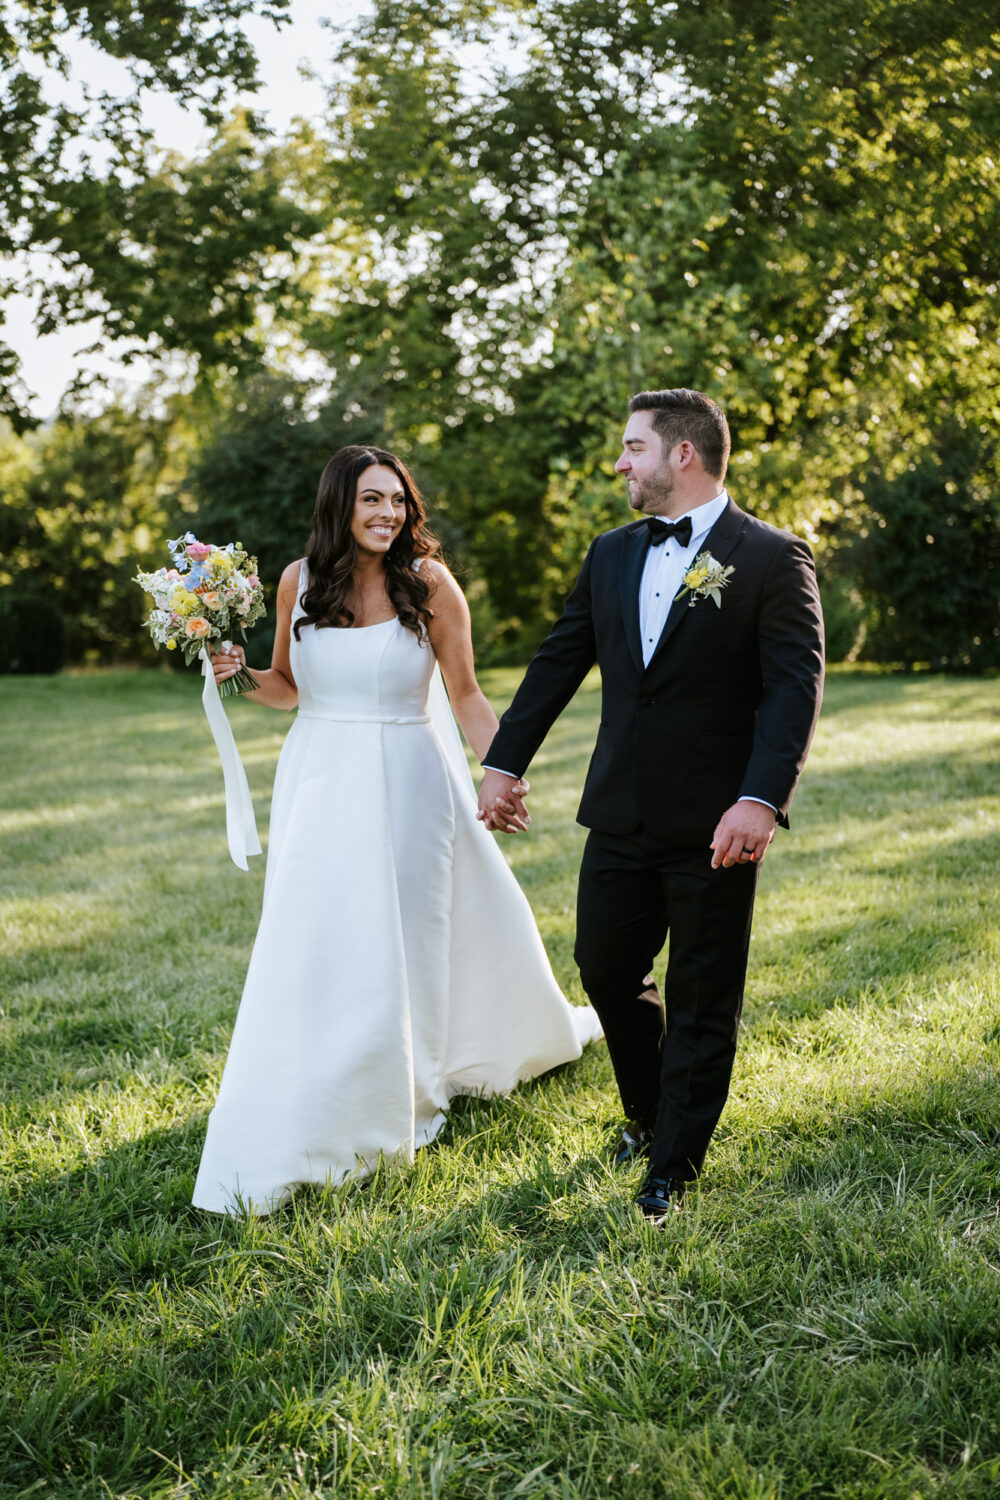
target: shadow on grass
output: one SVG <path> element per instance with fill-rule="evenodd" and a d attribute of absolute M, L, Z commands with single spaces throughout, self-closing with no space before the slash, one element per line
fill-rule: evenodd
<path fill-rule="evenodd" d="M 854 761 L 842 768 L 809 767 L 804 774 L 802 792 L 796 796 L 796 805 L 807 805 L 812 821 L 818 821 L 832 806 L 834 823 L 839 815 L 868 818 L 898 812 L 909 818 L 957 796 L 996 795 L 996 753 L 991 746 L 940 753 L 893 754 L 892 759 L 875 758 L 865 761 Z"/>
<path fill-rule="evenodd" d="M 940 722 L 943 717 L 989 719 L 1000 718 L 1000 707 L 986 701 L 976 679 L 910 672 L 863 672 L 835 667 L 828 672 L 821 716 L 827 718 L 850 712 L 865 711 L 875 716 L 887 710 L 895 712 L 904 711 L 909 722 Z"/>
<path fill-rule="evenodd" d="M 887 1004 L 913 980 L 928 990 L 952 980 L 957 962 L 976 956 L 981 940 L 981 924 L 974 921 L 959 923 L 945 915 L 937 922 L 930 913 L 924 921 L 904 912 L 894 916 L 887 913 L 864 919 L 850 915 L 824 920 L 790 942 L 787 934 L 778 933 L 754 939 L 748 985 L 754 1003 L 766 999 L 770 1011 L 793 1016 L 813 1016 L 830 1007 L 872 1002 L 872 990 L 885 989 Z M 801 962 L 801 978 L 794 990 L 779 997 L 769 993 L 770 975 L 784 971 L 793 957 Z M 794 982 L 785 977 L 783 983 L 790 991 Z M 753 1025 L 752 1004 L 746 1021 Z"/>
<path fill-rule="evenodd" d="M 210 1111 L 206 1108 L 171 1126 L 145 1132 L 137 1138 L 104 1150 L 98 1133 L 87 1138 L 87 1149 L 94 1159 L 66 1171 L 25 1173 L 19 1180 L 17 1193 L 1 1197 L 0 1223 L 6 1231 L 39 1233 L 47 1229 L 56 1239 L 73 1238 L 86 1218 L 97 1221 L 92 1226 L 102 1234 L 123 1223 L 128 1224 L 174 1212 L 195 1224 L 237 1227 L 241 1217 L 212 1215 L 193 1208 L 190 1201 Z M 452 1101 L 443 1130 L 418 1153 L 424 1162 L 452 1149 L 466 1150 L 479 1139 L 488 1140 L 496 1128 L 510 1130 L 513 1121 L 536 1109 L 544 1112 L 548 1090 L 572 1084 L 579 1061 L 571 1061 L 521 1083 L 509 1096 L 460 1095 Z M 379 1184 L 394 1193 L 406 1191 L 409 1170 L 395 1163 L 381 1164 L 371 1179 L 353 1178 L 333 1187 L 306 1183 L 296 1190 L 291 1201 L 265 1220 L 273 1226 L 308 1200 L 334 1196 L 345 1203 L 358 1194 L 368 1198 Z M 89 1042 L 103 1034 L 99 1023 L 81 1029 Z M 603 1043 L 587 1049 L 586 1058 L 605 1057 Z M 143 1179 L 154 1179 L 158 1187 L 152 1196 L 143 1191 Z"/>
<path fill-rule="evenodd" d="M 447 1131 L 414 1172 L 387 1170 L 369 1184 L 302 1191 L 288 1209 L 259 1224 L 201 1215 L 186 1205 L 204 1116 L 118 1147 L 100 1160 L 45 1182 L 13 1219 L 4 1275 L 14 1316 L 6 1331 L 31 1382 L 24 1389 L 31 1459 L 11 1448 L 24 1483 L 90 1466 L 113 1485 L 164 1480 L 161 1454 L 179 1451 L 181 1427 L 186 1469 L 217 1461 L 220 1442 L 248 1442 L 259 1423 L 280 1430 L 287 1392 L 314 1390 L 326 1409 L 345 1381 L 457 1376 L 468 1349 L 487 1359 L 495 1343 L 544 1326 L 562 1308 L 580 1311 L 565 1273 L 644 1265 L 641 1294 L 610 1311 L 615 1327 L 627 1326 L 632 1343 L 664 1334 L 663 1289 L 699 1307 L 737 1296 L 749 1332 L 785 1320 L 821 1351 L 856 1332 L 859 1353 L 906 1365 L 918 1350 L 935 1358 L 943 1334 L 927 1310 L 952 1292 L 954 1277 L 906 1300 L 920 1284 L 919 1268 L 946 1276 L 948 1243 L 995 1210 L 994 1158 L 1000 1123 L 996 1089 L 956 1068 L 920 1076 L 904 1088 L 846 1092 L 834 1131 L 827 1110 L 803 1108 L 795 1117 L 747 1136 L 731 1150 L 728 1182 L 710 1170 L 677 1227 L 654 1246 L 662 1278 L 650 1283 L 650 1234 L 632 1206 L 636 1177 L 612 1174 L 594 1153 L 557 1162 L 539 1149 L 518 1179 L 497 1183 L 494 1135 L 531 1099 L 544 1103 L 563 1071 L 532 1082 L 510 1099 L 456 1101 Z M 975 1306 L 955 1294 L 944 1310 L 955 1352 L 989 1355 L 995 1330 L 996 1292 L 988 1285 Z M 448 1150 L 470 1153 L 483 1174 L 483 1191 L 424 1204 L 423 1191 Z M 813 1303 L 807 1327 L 799 1311 L 798 1282 L 808 1272 Z M 782 1294 L 769 1281 L 778 1266 L 792 1277 Z M 123 1410 L 130 1411 L 131 1450 L 120 1434 Z"/>
<path fill-rule="evenodd" d="M 0 1243 L 19 1249 L 19 1265 L 27 1270 L 33 1258 L 60 1246 L 75 1245 L 80 1254 L 106 1252 L 111 1234 L 174 1220 L 179 1227 L 192 1213 L 190 1201 L 197 1161 L 203 1142 L 208 1111 L 204 1110 L 172 1126 L 146 1131 L 135 1139 L 102 1151 L 99 1134 L 87 1140 L 92 1159 L 83 1165 L 60 1171 L 40 1171 L 22 1176 L 15 1193 L 4 1193 L 0 1215 Z M 125 1280 L 132 1286 L 136 1276 L 170 1272 L 170 1265 L 132 1267 Z M 103 1296 L 119 1284 L 120 1278 L 111 1267 L 101 1289 Z"/>
<path fill-rule="evenodd" d="M 967 1213 L 998 1213 L 995 1161 L 1000 1139 L 1000 1097 L 996 1088 L 996 1067 L 954 1064 L 926 1070 L 914 1080 L 877 1089 L 864 1086 L 845 1092 L 832 1114 L 828 1103 L 814 1113 L 802 1108 L 794 1121 L 774 1125 L 753 1151 L 758 1166 L 764 1165 L 768 1188 L 789 1196 L 812 1192 L 878 1210 L 880 1204 L 898 1203 L 908 1194 L 917 1202 L 936 1204 L 942 1219 Z"/>
<path fill-rule="evenodd" d="M 189 1084 L 193 1074 L 207 1076 L 222 1037 L 229 1039 L 235 1005 L 221 1001 L 193 1015 L 178 1003 L 162 1005 L 148 1015 L 124 1011 L 111 1000 L 105 1010 L 84 1018 L 60 1017 L 45 1027 L 33 1027 L 0 1048 L 0 1068 L 4 1072 L 0 1093 L 10 1129 L 28 1129 L 54 1112 L 61 1114 L 70 1106 L 78 1106 L 97 1120 L 115 1106 L 114 1093 L 140 1078 L 146 1082 L 159 1075 L 166 1087 L 172 1074 L 181 1074 Z"/>

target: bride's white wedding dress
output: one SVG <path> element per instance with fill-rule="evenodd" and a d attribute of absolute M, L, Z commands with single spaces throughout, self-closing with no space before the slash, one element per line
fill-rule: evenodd
<path fill-rule="evenodd" d="M 555 982 L 530 909 L 492 835 L 476 819 L 473 785 L 430 646 L 395 620 L 355 629 L 305 627 L 290 649 L 300 708 L 283 745 L 275 781 L 262 915 L 218 1097 L 211 1115 L 193 1201 L 209 1211 L 268 1213 L 299 1184 L 332 1182 L 373 1169 L 380 1155 L 409 1157 L 441 1130 L 450 1098 L 461 1093 L 505 1093 L 525 1079 L 579 1056 L 584 1043 L 602 1034 L 593 1009 L 568 1005 Z"/>

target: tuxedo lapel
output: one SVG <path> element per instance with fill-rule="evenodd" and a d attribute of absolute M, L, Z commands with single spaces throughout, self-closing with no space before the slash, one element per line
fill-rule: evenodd
<path fill-rule="evenodd" d="M 699 547 L 697 555 L 705 551 L 710 552 L 717 562 L 723 565 L 741 540 L 745 519 L 744 513 L 730 500 L 728 505 Z M 674 599 L 649 666 L 652 667 L 660 653 L 681 622 L 685 618 L 690 607 L 690 595 Z M 697 601 L 694 607 L 699 608 L 706 601 Z M 723 610 L 725 605 L 723 596 Z"/>
<path fill-rule="evenodd" d="M 644 670 L 639 619 L 639 594 L 641 577 L 649 539 L 648 528 L 641 522 L 636 525 L 625 528 L 626 535 L 623 541 L 623 556 L 619 572 L 620 600 L 626 641 L 637 671 L 641 675 Z"/>

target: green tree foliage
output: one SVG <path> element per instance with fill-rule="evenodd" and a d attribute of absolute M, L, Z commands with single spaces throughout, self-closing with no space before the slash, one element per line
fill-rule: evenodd
<path fill-rule="evenodd" d="M 44 249 L 50 258 L 45 272 L 14 270 L 9 261 L 0 288 L 43 291 L 40 330 L 106 313 L 109 332 L 129 332 L 206 356 L 206 339 L 223 332 L 224 343 L 250 324 L 235 288 L 245 285 L 261 228 L 264 247 L 283 244 L 302 213 L 279 207 L 280 192 L 262 180 L 260 164 L 248 164 L 246 137 L 257 132 L 256 121 L 244 117 L 241 141 L 222 125 L 226 97 L 257 87 L 256 59 L 239 22 L 253 12 L 279 22 L 287 16 L 289 0 L 70 0 L 56 7 L 47 0 L 13 0 L 0 19 L 0 256 Z M 159 90 L 197 108 L 222 134 L 206 159 L 184 169 L 172 157 L 157 158 L 142 119 L 142 92 Z M 125 65 L 130 87 L 119 96 L 82 85 L 79 105 L 61 103 L 51 80 L 70 75 L 72 45 L 86 42 Z M 0 345 L 0 409 L 21 426 L 25 422 L 15 356 Z M 186 297 L 175 265 L 178 241 L 184 241 L 191 283 Z M 187 334 L 187 316 L 200 300 L 205 304 Z"/>
<path fill-rule="evenodd" d="M 70 623 L 68 650 L 72 659 L 112 660 L 154 654 L 141 628 L 144 601 L 132 580 L 137 567 L 160 566 L 165 535 L 166 499 L 172 476 L 175 484 L 181 431 L 169 420 L 110 407 L 98 418 L 63 417 L 46 429 L 21 439 L 8 432 L 0 447 L 0 597 L 42 593 Z"/>
<path fill-rule="evenodd" d="M 851 639 L 861 568 L 873 595 L 865 651 L 962 664 L 953 640 L 912 657 L 900 633 L 903 578 L 877 560 L 895 507 L 916 514 L 916 496 L 952 482 L 985 517 L 997 506 L 988 439 L 999 418 L 1000 317 L 997 284 L 1000 36 L 975 0 L 687 0 L 677 7 L 637 0 L 378 0 L 342 35 L 326 117 L 265 148 L 247 117 L 220 124 L 213 145 L 194 162 L 123 151 L 103 173 L 48 170 L 33 221 L 70 270 L 42 302 L 47 327 L 102 309 L 108 329 L 152 350 L 184 350 L 199 362 L 217 406 L 196 428 L 199 447 L 189 491 L 208 522 L 237 529 L 270 568 L 315 482 L 312 436 L 376 435 L 412 460 L 438 527 L 474 596 L 478 630 L 496 649 L 525 649 L 555 612 L 593 531 L 628 516 L 612 467 L 628 392 L 649 385 L 706 388 L 727 408 L 735 436 L 730 487 L 744 506 L 816 542 L 845 602 L 843 638 Z M 943 566 L 943 546 L 909 552 L 917 574 Z M 228 484 L 241 465 L 261 476 L 256 490 Z M 309 401 L 288 373 L 317 371 Z"/>
<path fill-rule="evenodd" d="M 865 487 L 870 516 L 864 537 L 856 545 L 856 574 L 869 614 L 866 656 L 877 661 L 930 664 L 937 669 L 959 671 L 1000 667 L 1000 465 L 995 442 L 982 452 L 960 425 L 949 422 L 923 454 L 915 454 L 905 470 L 894 478 L 872 473 Z"/>
<path fill-rule="evenodd" d="M 194 356 L 203 372 L 258 365 L 263 355 L 269 302 L 284 296 L 287 265 L 277 253 L 314 228 L 313 216 L 287 196 L 281 150 L 261 150 L 244 113 L 223 125 L 207 152 L 187 162 L 169 153 L 143 176 L 81 179 L 65 183 L 58 203 L 36 217 L 36 231 L 51 245 L 65 246 L 75 273 L 68 279 L 55 279 L 41 291 L 38 325 L 41 332 L 92 318 L 97 305 L 108 336 L 137 341 L 122 348 L 123 363 L 136 352 L 180 352 Z"/>
<path fill-rule="evenodd" d="M 67 650 L 67 625 L 63 614 L 45 597 L 8 590 L 0 592 L 0 674 L 55 674 L 65 665 Z"/>
<path fill-rule="evenodd" d="M 565 581 L 579 553 L 573 513 L 601 520 L 618 499 L 608 473 L 627 392 L 643 385 L 686 384 L 712 391 L 729 411 L 735 436 L 732 488 L 755 511 L 829 545 L 863 525 L 866 475 L 903 473 L 910 451 L 928 452 L 947 412 L 960 407 L 971 435 L 995 423 L 998 348 L 996 142 L 1000 135 L 997 45 L 977 4 L 855 0 L 667 6 L 613 0 L 541 0 L 525 5 L 384 2 L 349 35 L 339 59 L 346 75 L 318 152 L 312 189 L 366 228 L 369 250 L 352 287 L 306 334 L 316 347 L 345 349 L 370 386 L 389 385 L 388 426 L 404 440 L 424 418 L 440 424 L 449 513 L 469 522 L 468 545 L 485 571 L 500 615 L 522 620 L 521 599 L 551 600 L 550 573 Z M 485 439 L 478 498 L 455 485 Z"/>

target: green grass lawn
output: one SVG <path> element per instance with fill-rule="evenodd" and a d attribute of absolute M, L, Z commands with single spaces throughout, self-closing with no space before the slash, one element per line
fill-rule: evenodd
<path fill-rule="evenodd" d="M 762 877 L 743 1034 L 732 1094 L 700 1188 L 662 1235 L 650 1229 L 632 1207 L 639 1172 L 612 1175 L 604 1156 L 617 1101 L 605 1048 L 498 1101 L 460 1100 L 445 1133 L 415 1164 L 339 1190 L 308 1190 L 270 1220 L 242 1224 L 193 1211 L 188 1202 L 255 928 L 263 870 L 241 875 L 225 853 L 221 771 L 200 709 L 196 676 L 124 673 L 0 682 L 2 1010 L 0 1014 L 0 1280 L 3 1292 L 0 1494 L 78 1497 L 589 1497 L 754 1500 L 831 1496 L 884 1500 L 1000 1494 L 1000 979 L 1000 682 L 835 674 L 804 783 Z M 507 845 L 568 994 L 581 999 L 571 956 L 575 875 L 583 834 L 573 820 L 597 711 L 594 687 L 580 694 L 533 767 L 532 831 Z M 272 770 L 288 720 L 241 703 L 230 707 L 264 831 Z M 495 671 L 484 682 L 498 703 L 507 701 L 517 674 Z"/>

